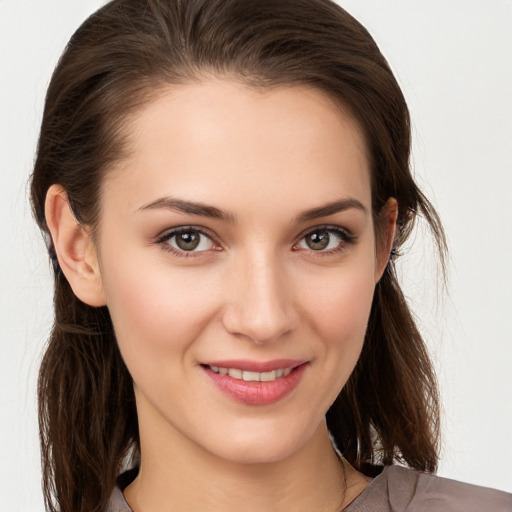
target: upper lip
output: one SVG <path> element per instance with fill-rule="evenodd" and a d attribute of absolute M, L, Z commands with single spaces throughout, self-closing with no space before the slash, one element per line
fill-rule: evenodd
<path fill-rule="evenodd" d="M 264 362 L 248 360 L 221 360 L 202 362 L 202 366 L 213 366 L 223 368 L 239 369 L 245 371 L 260 372 L 258 373 L 268 372 L 280 369 L 290 368 L 294 368 L 307 362 L 306 360 L 288 359 L 274 359 L 276 360 L 262 361 Z"/>

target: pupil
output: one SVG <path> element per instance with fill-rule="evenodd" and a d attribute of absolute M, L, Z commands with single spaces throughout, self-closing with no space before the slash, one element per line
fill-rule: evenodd
<path fill-rule="evenodd" d="M 309 248 L 313 250 L 320 250 L 324 249 L 328 246 L 330 239 L 328 231 L 319 231 L 309 234 L 306 238 L 306 242 Z"/>
<path fill-rule="evenodd" d="M 200 235 L 195 232 L 184 232 L 179 234 L 176 238 L 176 243 L 180 249 L 187 251 L 193 250 L 199 245 L 200 239 Z"/>

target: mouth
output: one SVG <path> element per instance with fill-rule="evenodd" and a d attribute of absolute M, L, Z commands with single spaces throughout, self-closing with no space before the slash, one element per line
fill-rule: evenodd
<path fill-rule="evenodd" d="M 202 368 L 211 381 L 223 394 L 236 401 L 248 405 L 266 405 L 279 401 L 292 392 L 300 382 L 302 376 L 308 365 L 308 361 L 288 360 L 277 360 L 263 363 L 249 361 L 225 361 L 200 364 Z"/>
<path fill-rule="evenodd" d="M 260 372 L 244 370 L 237 368 L 228 368 L 208 365 L 207 367 L 214 373 L 222 375 L 226 375 L 234 379 L 241 380 L 248 382 L 271 382 L 277 379 L 288 376 L 291 373 L 293 368 L 289 367 L 265 372 Z"/>

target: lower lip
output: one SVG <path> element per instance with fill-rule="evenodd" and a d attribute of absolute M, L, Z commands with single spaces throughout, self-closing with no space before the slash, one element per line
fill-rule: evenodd
<path fill-rule="evenodd" d="M 217 374 L 207 367 L 202 367 L 202 369 L 219 390 L 232 399 L 240 403 L 251 405 L 266 405 L 274 403 L 282 399 L 292 392 L 299 382 L 306 368 L 306 363 L 292 369 L 290 374 L 270 382 L 253 382 L 235 379 L 226 375 Z"/>

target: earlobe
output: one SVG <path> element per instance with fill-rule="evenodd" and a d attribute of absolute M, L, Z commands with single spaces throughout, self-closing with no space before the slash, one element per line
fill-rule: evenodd
<path fill-rule="evenodd" d="M 379 214 L 380 217 L 381 233 L 378 233 L 376 261 L 376 270 L 375 281 L 378 282 L 382 276 L 388 263 L 395 239 L 397 218 L 398 216 L 398 204 L 396 198 L 389 198 Z"/>
<path fill-rule="evenodd" d="M 106 304 L 98 261 L 96 249 L 89 231 L 77 221 L 70 207 L 66 191 L 60 185 L 52 185 L 47 192 L 45 204 L 45 217 L 53 242 L 60 268 L 66 277 L 75 295 L 82 301 L 91 306 L 98 307 Z"/>

